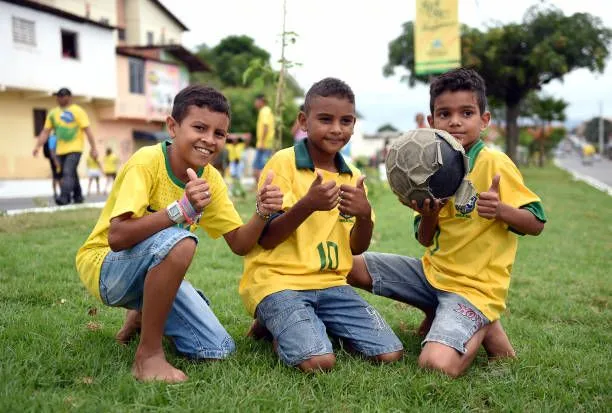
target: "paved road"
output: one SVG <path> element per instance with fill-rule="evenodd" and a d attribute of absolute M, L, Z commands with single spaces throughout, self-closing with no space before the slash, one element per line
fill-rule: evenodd
<path fill-rule="evenodd" d="M 612 187 L 612 160 L 603 158 L 592 163 L 592 165 L 583 165 L 580 157 L 577 153 L 573 152 L 560 158 L 557 158 L 560 165 L 565 168 L 584 175 L 589 176 L 607 185 Z"/>
<path fill-rule="evenodd" d="M 52 196 L 36 196 L 34 197 L 31 196 L 27 197 L 5 198 L 0 198 L 0 211 L 6 211 L 24 209 L 48 207 L 54 207 L 55 203 Z M 85 198 L 85 203 L 102 202 L 106 200 L 106 196 L 102 195 L 93 195 Z"/>

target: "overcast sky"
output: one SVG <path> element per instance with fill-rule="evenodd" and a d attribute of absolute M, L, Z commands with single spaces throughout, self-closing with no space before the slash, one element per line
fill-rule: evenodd
<path fill-rule="evenodd" d="M 299 36 L 296 43 L 287 48 L 288 59 L 303 64 L 298 68 L 291 69 L 291 73 L 305 90 L 318 80 L 328 76 L 340 77 L 352 87 L 356 95 L 357 110 L 364 116 L 363 129 L 367 132 L 374 132 L 381 124 L 390 123 L 403 130 L 414 127 L 414 114 L 428 111 L 428 87 L 422 85 L 411 89 L 398 78 L 384 78 L 381 68 L 387 63 L 388 43 L 400 35 L 402 22 L 415 19 L 415 0 L 287 0 L 287 30 L 296 32 Z M 280 34 L 282 30 L 282 0 L 161 0 L 191 30 L 183 36 L 183 44 L 191 49 L 202 43 L 213 46 L 226 36 L 244 34 L 254 38 L 256 44 L 271 53 L 273 63 L 280 57 Z M 604 115 L 612 118 L 612 58 L 603 74 L 593 74 L 583 69 L 566 76 L 563 83 L 556 81 L 545 87 L 545 92 L 570 103 L 566 113 L 570 120 L 577 121 L 599 115 L 599 103 L 603 102 Z M 538 0 L 459 0 L 459 18 L 462 23 L 483 29 L 496 24 L 521 21 L 524 11 Z M 568 15 L 578 12 L 586 12 L 599 16 L 608 27 L 612 27 L 612 2 L 605 0 L 557 0 L 553 2 Z"/>

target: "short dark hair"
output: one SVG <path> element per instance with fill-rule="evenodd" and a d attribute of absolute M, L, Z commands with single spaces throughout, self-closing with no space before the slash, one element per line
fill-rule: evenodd
<path fill-rule="evenodd" d="M 267 100 L 264 94 L 262 93 L 260 93 L 255 96 L 256 99 L 264 100 L 262 101 L 266 102 Z"/>
<path fill-rule="evenodd" d="M 192 85 L 184 88 L 175 96 L 172 111 L 172 116 L 179 125 L 187 115 L 190 106 L 196 106 L 200 108 L 207 108 L 212 111 L 220 113 L 225 113 L 231 120 L 231 114 L 229 102 L 222 93 L 211 87 L 200 85 Z"/>
<path fill-rule="evenodd" d="M 310 106 L 313 99 L 318 96 L 325 97 L 334 97 L 346 99 L 352 104 L 355 105 L 355 96 L 350 86 L 343 81 L 336 78 L 329 77 L 321 80 L 312 85 L 306 94 L 304 105 L 304 112 L 307 113 L 310 111 Z"/>
<path fill-rule="evenodd" d="M 470 91 L 475 94 L 481 114 L 485 112 L 487 104 L 486 91 L 486 86 L 484 80 L 475 70 L 466 68 L 457 68 L 444 73 L 434 78 L 430 86 L 430 109 L 432 116 L 434 112 L 434 103 L 436 98 L 448 91 L 454 92 L 459 91 Z"/>

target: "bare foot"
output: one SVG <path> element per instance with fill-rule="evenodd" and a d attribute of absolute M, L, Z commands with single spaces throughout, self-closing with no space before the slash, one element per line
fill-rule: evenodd
<path fill-rule="evenodd" d="M 515 358 L 516 354 L 499 320 L 496 320 L 490 325 L 482 343 L 490 359 Z"/>
<path fill-rule="evenodd" d="M 417 330 L 417 334 L 422 337 L 425 337 L 428 333 L 430 329 L 433 322 L 433 315 L 426 315 Z"/>
<path fill-rule="evenodd" d="M 142 312 L 135 310 L 128 310 L 126 313 L 126 318 L 124 324 L 120 330 L 116 333 L 115 339 L 121 344 L 127 344 L 140 332 L 141 324 Z"/>
<path fill-rule="evenodd" d="M 177 383 L 187 381 L 188 377 L 185 373 L 169 364 L 166 360 L 163 352 L 156 353 L 150 356 L 139 356 L 138 351 L 132 368 L 132 373 L 133 377 L 140 381 L 163 381 L 169 383 Z"/>
<path fill-rule="evenodd" d="M 272 335 L 266 327 L 259 323 L 256 318 L 251 325 L 246 335 L 247 337 L 251 337 L 256 340 L 263 339 L 267 341 L 272 341 L 273 338 Z"/>

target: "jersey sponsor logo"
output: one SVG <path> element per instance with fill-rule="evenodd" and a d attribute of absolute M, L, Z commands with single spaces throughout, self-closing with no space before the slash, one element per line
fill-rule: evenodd
<path fill-rule="evenodd" d="M 464 207 L 460 207 L 456 205 L 455 204 L 455 209 L 462 215 L 464 216 L 470 214 L 475 208 L 478 197 L 478 195 L 473 195 Z"/>
<path fill-rule="evenodd" d="M 75 121 L 75 117 L 73 113 L 67 110 L 66 110 L 61 113 L 60 118 L 63 122 L 67 123 L 71 123 Z"/>

